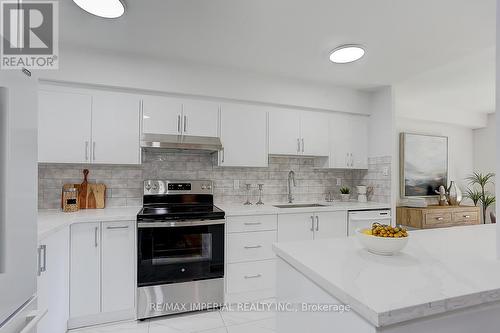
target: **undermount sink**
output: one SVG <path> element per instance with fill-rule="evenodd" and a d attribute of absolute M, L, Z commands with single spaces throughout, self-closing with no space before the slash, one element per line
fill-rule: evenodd
<path fill-rule="evenodd" d="M 325 205 L 314 203 L 310 203 L 312 204 L 288 204 L 278 205 L 274 205 L 274 207 L 279 208 L 304 208 L 321 207 L 325 207 Z"/>

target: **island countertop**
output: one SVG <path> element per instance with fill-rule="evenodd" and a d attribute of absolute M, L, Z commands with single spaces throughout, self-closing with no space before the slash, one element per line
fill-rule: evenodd
<path fill-rule="evenodd" d="M 496 248 L 495 225 L 478 225 L 461 227 L 425 230 L 411 232 L 408 246 L 398 255 L 387 257 L 371 254 L 362 248 L 355 237 L 284 243 L 275 244 L 274 249 L 278 256 L 335 298 L 350 306 L 357 313 L 375 326 L 380 327 L 492 302 L 500 302 L 500 261 L 496 257 Z"/>

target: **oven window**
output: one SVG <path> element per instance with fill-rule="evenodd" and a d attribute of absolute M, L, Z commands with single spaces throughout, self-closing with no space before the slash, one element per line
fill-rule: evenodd
<path fill-rule="evenodd" d="M 138 228 L 138 286 L 147 286 L 183 282 L 223 277 L 224 273 L 224 224 L 181 227 Z"/>
<path fill-rule="evenodd" d="M 163 238 L 155 239 L 152 250 L 153 254 L 152 265 L 161 265 L 176 264 L 200 262 L 208 262 L 212 260 L 212 235 L 209 233 L 200 233 L 196 234 L 178 234 L 173 238 L 167 236 Z"/>

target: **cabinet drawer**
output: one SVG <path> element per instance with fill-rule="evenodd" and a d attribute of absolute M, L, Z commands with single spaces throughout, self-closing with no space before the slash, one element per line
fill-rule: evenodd
<path fill-rule="evenodd" d="M 266 289 L 271 289 L 275 288 L 276 280 L 276 260 L 268 260 L 264 261 L 244 263 L 227 264 L 227 293 L 237 293 L 261 290 Z"/>
<path fill-rule="evenodd" d="M 274 253 L 272 249 L 272 245 L 275 241 L 276 243 L 277 231 L 260 231 L 262 232 L 237 233 L 227 234 L 227 262 L 231 263 L 271 259 L 274 259 Z"/>
<path fill-rule="evenodd" d="M 479 223 L 479 214 L 475 211 L 464 211 L 462 212 L 454 212 L 452 218 L 453 218 L 453 222 L 460 223 L 468 223 L 475 224 Z"/>
<path fill-rule="evenodd" d="M 226 222 L 226 228 L 228 233 L 241 232 L 257 231 L 272 230 L 277 230 L 277 215 L 252 215 L 250 216 L 239 216 L 227 217 Z"/>
<path fill-rule="evenodd" d="M 446 224 L 452 223 L 452 214 L 448 212 L 448 213 L 442 212 L 444 213 L 440 213 L 436 212 L 437 213 L 429 213 L 425 214 L 425 218 L 424 223 L 429 226 L 433 225 L 437 225 Z"/>

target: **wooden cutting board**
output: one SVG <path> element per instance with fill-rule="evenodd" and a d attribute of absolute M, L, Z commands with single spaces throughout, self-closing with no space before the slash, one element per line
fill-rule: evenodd
<path fill-rule="evenodd" d="M 84 176 L 84 181 L 80 184 L 63 184 L 63 190 L 69 188 L 73 187 L 78 189 L 79 193 L 79 209 L 101 209 L 105 208 L 105 204 L 106 184 L 101 184 L 89 183 L 87 179 L 89 172 L 86 168 L 83 172 Z"/>

